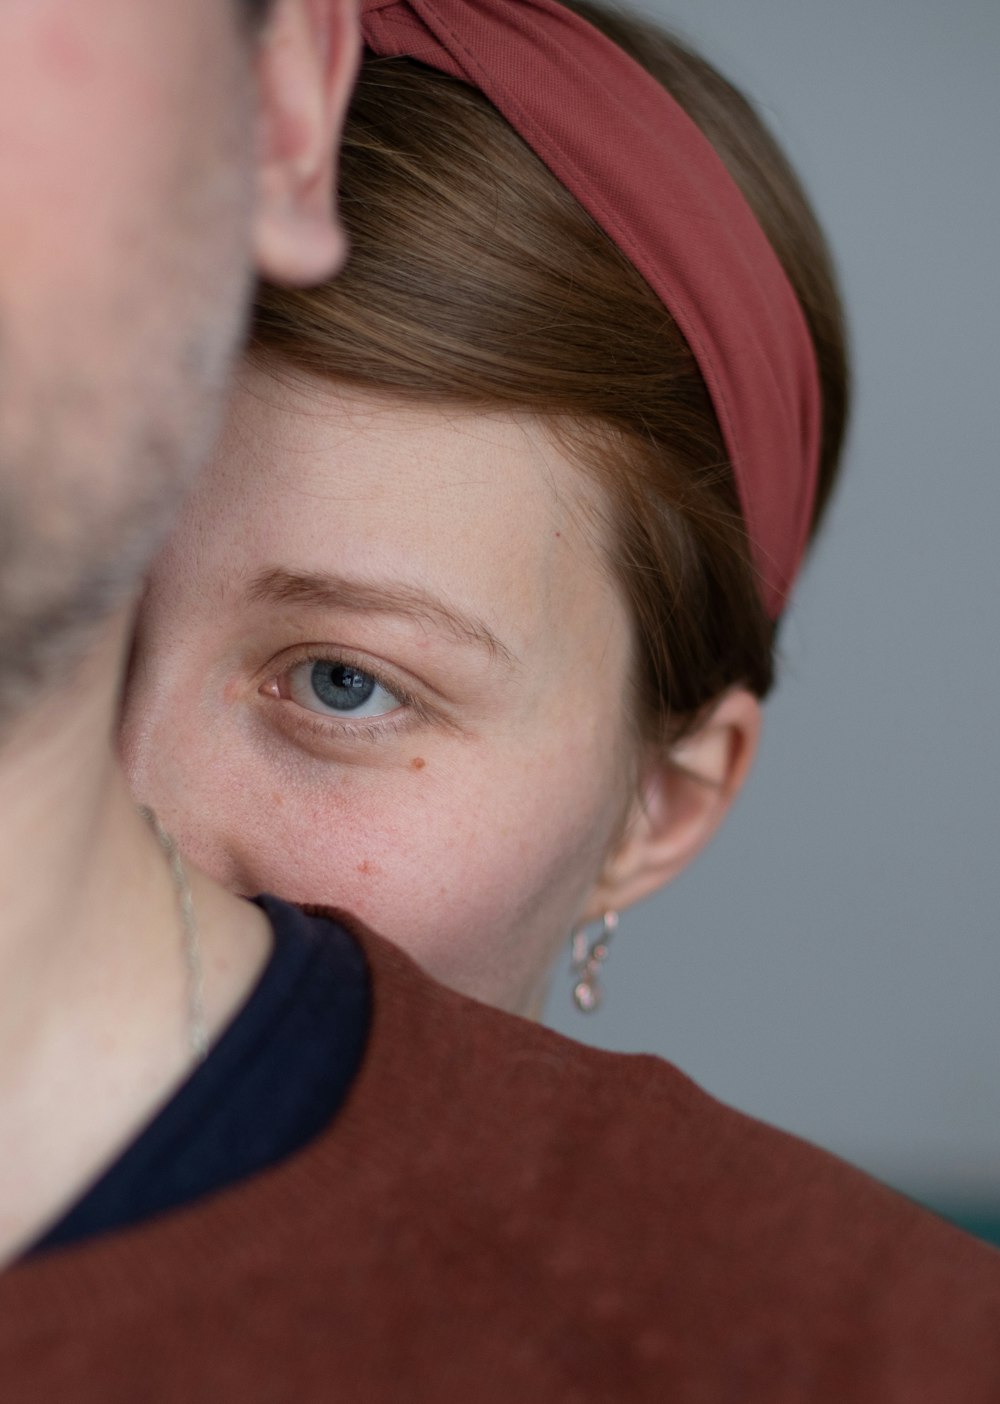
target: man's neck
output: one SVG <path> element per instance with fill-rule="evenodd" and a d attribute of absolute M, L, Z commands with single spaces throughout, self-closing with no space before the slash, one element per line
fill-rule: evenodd
<path fill-rule="evenodd" d="M 98 646 L 0 739 L 0 1143 L 18 1151 L 0 1158 L 0 1260 L 15 1253 L 62 1210 L 121 1149 L 190 1069 L 187 979 L 176 890 L 164 854 L 132 803 L 115 758 L 113 737 L 128 620 L 110 622 Z M 206 970 L 206 1008 L 210 1030 L 222 1028 L 249 990 L 270 952 L 270 932 L 262 915 L 193 873 L 192 882 Z"/>

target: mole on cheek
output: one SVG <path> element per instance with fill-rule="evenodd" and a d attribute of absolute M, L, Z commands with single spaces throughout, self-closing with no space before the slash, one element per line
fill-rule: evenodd
<path fill-rule="evenodd" d="M 415 771 L 419 771 L 426 767 L 426 761 L 420 757 L 414 757 L 410 763 L 410 767 Z"/>
<path fill-rule="evenodd" d="M 375 875 L 378 871 L 377 865 L 366 859 L 357 865 L 356 870 L 358 873 L 366 876 Z"/>
<path fill-rule="evenodd" d="M 283 795 L 278 790 L 272 793 L 272 802 L 275 808 L 282 808 L 284 804 L 284 800 Z"/>

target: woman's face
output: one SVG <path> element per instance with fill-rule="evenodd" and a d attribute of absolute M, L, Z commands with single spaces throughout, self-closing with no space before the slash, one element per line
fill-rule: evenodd
<path fill-rule="evenodd" d="M 343 908 L 407 950 L 438 979 L 488 1002 L 524 1012 L 537 1007 L 552 960 L 579 919 L 593 916 L 594 886 L 628 807 L 630 633 L 626 609 L 601 559 L 594 489 L 533 418 L 414 406 L 296 375 L 279 378 L 246 367 L 220 448 L 153 574 L 141 613 L 123 720 L 122 745 L 136 794 L 154 807 L 190 857 L 233 890 Z"/>

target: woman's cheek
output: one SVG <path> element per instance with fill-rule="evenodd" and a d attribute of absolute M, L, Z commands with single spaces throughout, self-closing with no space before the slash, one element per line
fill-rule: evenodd
<path fill-rule="evenodd" d="M 312 840 L 288 853 L 282 865 L 286 873 L 296 864 L 296 889 L 276 890 L 294 900 L 338 906 L 401 947 L 443 982 L 491 1002 L 506 1003 L 509 990 L 519 990 L 539 976 L 573 920 L 577 903 L 592 881 L 597 861 L 593 835 L 601 822 L 597 794 L 584 794 L 578 782 L 571 797 L 553 774 L 540 786 L 536 768 L 489 767 L 482 763 L 458 769 L 452 765 L 435 778 L 428 761 L 418 783 L 406 784 L 389 775 L 385 786 L 342 787 L 337 804 L 326 804 L 310 826 Z"/>
<path fill-rule="evenodd" d="M 509 900 L 523 840 L 505 820 L 487 786 L 463 786 L 455 775 L 435 781 L 427 761 L 419 774 L 399 775 L 391 772 L 357 785 L 346 780 L 323 804 L 314 806 L 304 835 L 295 836 L 275 865 L 293 900 L 329 904 L 349 911 L 370 927 L 418 955 L 474 923 L 495 922 Z"/>

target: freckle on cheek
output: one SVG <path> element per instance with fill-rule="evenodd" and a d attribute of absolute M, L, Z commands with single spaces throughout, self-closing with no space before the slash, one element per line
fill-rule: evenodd
<path fill-rule="evenodd" d="M 377 865 L 368 860 L 364 860 L 356 866 L 356 871 L 360 874 L 367 876 L 378 874 L 378 869 Z"/>
<path fill-rule="evenodd" d="M 426 767 L 426 761 L 420 757 L 414 757 L 409 764 L 414 771 L 419 771 Z"/>
<path fill-rule="evenodd" d="M 272 793 L 272 802 L 276 808 L 281 808 L 284 804 L 284 799 L 282 794 L 279 790 Z"/>

